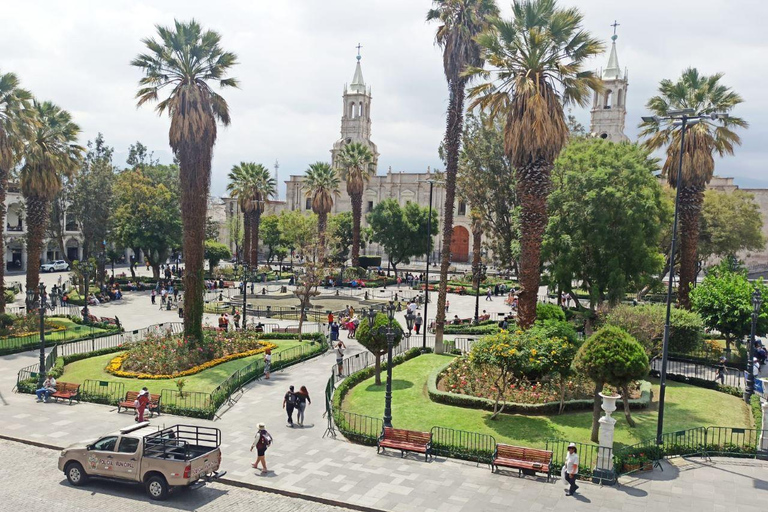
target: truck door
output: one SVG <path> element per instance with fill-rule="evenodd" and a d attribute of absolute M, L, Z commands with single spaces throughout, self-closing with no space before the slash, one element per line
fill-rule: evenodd
<path fill-rule="evenodd" d="M 117 451 L 113 456 L 113 477 L 131 480 L 138 480 L 140 458 L 138 453 L 139 439 L 132 437 L 121 436 L 117 447 Z"/>
<path fill-rule="evenodd" d="M 86 472 L 89 474 L 103 476 L 112 476 L 113 472 L 115 449 L 117 444 L 118 436 L 108 436 L 98 440 L 92 444 L 88 452 Z"/>

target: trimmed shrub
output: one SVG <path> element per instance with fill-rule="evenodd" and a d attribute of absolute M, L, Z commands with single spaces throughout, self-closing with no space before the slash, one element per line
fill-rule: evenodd
<path fill-rule="evenodd" d="M 551 320 L 566 321 L 565 313 L 561 307 L 555 304 L 547 303 L 537 303 L 536 308 L 536 319 L 540 321 Z"/>

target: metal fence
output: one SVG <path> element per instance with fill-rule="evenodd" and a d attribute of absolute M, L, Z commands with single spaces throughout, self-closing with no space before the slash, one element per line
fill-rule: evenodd
<path fill-rule="evenodd" d="M 434 455 L 474 461 L 481 463 L 489 464 L 492 462 L 494 453 L 496 446 L 496 438 L 490 435 L 474 432 L 460 430 L 444 427 L 435 426 L 431 428 L 432 440 L 432 450 Z"/>
<path fill-rule="evenodd" d="M 743 372 L 739 369 L 731 366 L 726 366 L 721 377 L 718 373 L 717 366 L 712 366 L 695 362 L 682 360 L 668 359 L 667 369 L 667 373 L 673 380 L 684 380 L 684 378 L 693 378 L 720 383 L 724 385 L 743 388 L 744 384 Z M 661 370 L 661 362 L 658 358 L 652 361 L 652 369 L 657 372 Z"/>
<path fill-rule="evenodd" d="M 579 462 L 579 466 L 578 475 L 580 479 L 591 479 L 592 477 L 600 455 L 607 457 L 606 460 L 610 460 L 613 455 L 610 449 L 601 447 L 593 444 L 579 443 L 572 443 L 576 445 Z M 562 467 L 565 463 L 568 454 L 567 450 L 572 441 L 568 440 L 551 439 L 547 440 L 545 449 L 552 452 L 552 460 L 551 465 L 552 471 L 555 476 L 559 475 Z"/>
<path fill-rule="evenodd" d="M 340 432 L 349 440 L 363 444 L 371 445 L 375 445 L 383 429 L 382 419 L 334 409 L 332 412 L 334 421 Z"/>
<path fill-rule="evenodd" d="M 81 400 L 96 403 L 100 403 L 114 405 L 123 400 L 126 395 L 124 383 L 120 382 L 116 382 L 87 379 L 83 383 L 80 388 Z"/>

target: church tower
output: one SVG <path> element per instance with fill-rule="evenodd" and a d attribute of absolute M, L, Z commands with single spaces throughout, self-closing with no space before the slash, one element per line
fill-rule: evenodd
<path fill-rule="evenodd" d="M 622 77 L 622 72 L 619 66 L 616 47 L 616 27 L 620 24 L 613 22 L 614 31 L 608 65 L 602 72 L 603 91 L 599 93 L 595 92 L 591 112 L 591 120 L 590 131 L 593 136 L 602 138 L 614 142 L 624 142 L 630 139 L 624 134 L 626 111 L 626 98 L 628 83 L 628 74 L 625 70 Z"/>
<path fill-rule="evenodd" d="M 343 96 L 343 113 L 341 123 L 341 138 L 335 142 L 331 151 L 332 155 L 332 163 L 333 167 L 339 167 L 338 156 L 343 147 L 350 142 L 357 142 L 369 147 L 374 156 L 374 167 L 376 166 L 379 154 L 376 145 L 370 140 L 371 130 L 371 121 L 370 110 L 372 97 L 370 88 L 366 87 L 361 68 L 360 44 L 358 50 L 356 67 L 352 82 L 344 87 Z"/>

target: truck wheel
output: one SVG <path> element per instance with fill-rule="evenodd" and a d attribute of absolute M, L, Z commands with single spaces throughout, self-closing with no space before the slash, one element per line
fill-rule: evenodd
<path fill-rule="evenodd" d="M 166 480 L 161 476 L 156 475 L 150 477 L 146 482 L 145 487 L 147 493 L 151 499 L 161 501 L 166 499 L 168 495 L 168 486 Z"/>
<path fill-rule="evenodd" d="M 82 466 L 77 462 L 71 462 L 66 465 L 65 470 L 65 474 L 70 484 L 74 486 L 81 486 L 85 484 L 88 480 L 88 476 L 85 472 Z"/>

